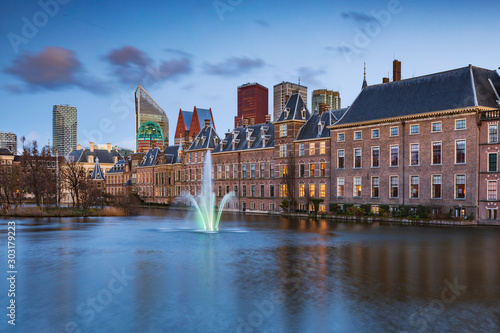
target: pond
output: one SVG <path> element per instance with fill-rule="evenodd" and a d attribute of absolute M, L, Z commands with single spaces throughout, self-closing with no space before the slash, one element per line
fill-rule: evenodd
<path fill-rule="evenodd" d="M 199 232 L 190 213 L 148 209 L 142 216 L 51 219 L 14 219 L 16 226 L 16 327 L 9 326 L 7 314 L 9 282 L 7 278 L 7 220 L 1 220 L 0 257 L 2 276 L 0 290 L 2 308 L 0 328 L 1 332 L 224 332 L 289 332 L 500 332 L 500 227 L 432 227 L 383 224 L 357 224 L 318 219 L 294 219 L 277 216 L 223 215 L 218 234 Z"/>

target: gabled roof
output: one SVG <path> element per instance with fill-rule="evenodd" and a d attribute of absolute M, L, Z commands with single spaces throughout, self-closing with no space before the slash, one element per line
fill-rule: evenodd
<path fill-rule="evenodd" d="M 191 125 L 193 114 L 193 112 L 191 111 L 187 111 L 181 110 L 182 116 L 184 122 L 185 130 L 187 130 L 189 131 Z"/>
<path fill-rule="evenodd" d="M 300 94 L 292 94 L 288 100 L 277 121 L 277 122 L 287 120 L 306 120 L 310 118 L 310 113 L 307 108 L 307 106 Z M 306 112 L 305 117 L 303 117 L 302 112 L 304 108 Z"/>
<path fill-rule="evenodd" d="M 326 138 L 330 137 L 331 133 L 327 126 L 331 126 L 339 119 L 334 115 L 342 115 L 342 110 L 346 111 L 344 109 L 337 110 L 325 111 L 320 115 L 316 110 L 313 114 L 302 127 L 301 127 L 297 136 L 297 140 L 306 140 L 320 138 Z M 319 126 L 321 123 L 321 127 Z"/>
<path fill-rule="evenodd" d="M 205 122 L 205 119 L 209 119 L 210 121 L 210 125 L 215 128 L 214 124 L 213 123 L 212 114 L 210 110 L 211 109 L 206 109 L 196 108 L 198 119 L 200 126 L 204 126 Z"/>
<path fill-rule="evenodd" d="M 119 160 L 123 158 L 121 154 L 118 151 L 114 150 L 109 151 L 105 149 L 96 149 L 92 152 L 88 148 L 86 149 L 74 150 L 70 152 L 67 159 L 72 162 L 88 163 L 88 156 L 94 156 L 94 161 L 99 159 L 100 163 L 109 164 L 115 164 L 115 157 L 119 157 Z"/>
<path fill-rule="evenodd" d="M 122 159 L 116 162 L 112 167 L 112 168 L 108 170 L 107 174 L 114 173 L 121 173 L 125 171 L 126 164 L 128 163 L 130 167 L 131 161 L 128 157 L 125 161 L 125 159 Z"/>
<path fill-rule="evenodd" d="M 208 128 L 203 127 L 191 144 L 191 146 L 187 150 L 208 149 L 213 149 L 218 144 L 219 138 L 213 127 L 209 126 Z"/>
<path fill-rule="evenodd" d="M 99 159 L 97 158 L 95 163 L 93 171 L 91 173 L 90 178 L 93 180 L 105 180 L 105 176 L 104 173 L 101 168 L 99 163 Z"/>
<path fill-rule="evenodd" d="M 479 106 L 496 108 L 500 107 L 496 103 L 497 98 L 488 80 L 490 78 L 496 89 L 500 90 L 500 78 L 496 71 L 488 70 L 471 66 L 439 73 L 393 82 L 368 86 L 364 88 L 355 100 L 345 115 L 336 125 L 361 122 L 441 111 Z"/>
<path fill-rule="evenodd" d="M 0 148 L 0 155 L 15 155 L 7 148 Z"/>
<path fill-rule="evenodd" d="M 164 153 L 166 162 L 167 164 L 171 164 L 180 163 L 179 155 L 178 153 L 181 146 L 182 145 L 172 145 L 174 146 L 169 146 L 164 149 Z"/>
<path fill-rule="evenodd" d="M 263 124 L 258 124 L 245 127 L 237 127 L 231 132 L 226 134 L 226 137 L 214 148 L 213 153 L 220 152 L 238 151 L 274 147 L 274 125 L 271 123 L 267 123 Z"/>
<path fill-rule="evenodd" d="M 150 148 L 138 166 L 139 167 L 146 167 L 153 166 L 157 164 L 157 160 L 160 152 L 160 149 L 157 147 L 153 148 Z"/>

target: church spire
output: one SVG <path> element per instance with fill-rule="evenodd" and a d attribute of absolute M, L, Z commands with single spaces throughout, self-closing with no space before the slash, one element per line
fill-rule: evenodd
<path fill-rule="evenodd" d="M 367 86 L 366 75 L 366 61 L 364 64 L 364 78 L 362 86 L 362 90 L 363 89 Z"/>

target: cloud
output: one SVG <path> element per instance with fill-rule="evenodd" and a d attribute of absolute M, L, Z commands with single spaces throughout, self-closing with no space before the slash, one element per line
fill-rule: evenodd
<path fill-rule="evenodd" d="M 39 53 L 24 53 L 15 58 L 11 66 L 5 68 L 3 72 L 13 75 L 24 83 L 21 85 L 9 85 L 5 87 L 12 92 L 21 93 L 28 93 L 43 90 L 58 90 L 71 87 L 78 87 L 94 93 L 104 93 L 108 92 L 107 86 L 102 82 L 89 76 L 73 51 L 62 47 L 47 47 Z"/>
<path fill-rule="evenodd" d="M 317 80 L 317 77 L 325 73 L 326 72 L 322 69 L 315 69 L 308 67 L 300 67 L 298 70 L 300 79 L 307 84 L 314 84 L 319 85 L 317 84 L 322 84 L 321 82 Z"/>
<path fill-rule="evenodd" d="M 376 19 L 372 16 L 362 13 L 354 11 L 350 11 L 348 12 L 343 12 L 340 14 L 343 19 L 351 19 L 357 23 L 367 23 L 372 21 L 376 21 Z"/>
<path fill-rule="evenodd" d="M 224 61 L 216 64 L 204 63 L 204 70 L 206 74 L 224 76 L 237 76 L 244 73 L 248 72 L 254 69 L 261 68 L 265 65 L 264 60 L 257 58 L 253 59 L 246 57 L 230 57 Z"/>
<path fill-rule="evenodd" d="M 180 50 L 168 49 L 166 51 L 175 56 L 167 60 L 163 60 L 156 62 L 144 52 L 132 46 L 125 46 L 121 48 L 112 50 L 103 58 L 110 64 L 113 74 L 118 78 L 120 82 L 127 85 L 132 84 L 142 83 L 146 80 L 154 79 L 157 82 L 161 82 L 175 79 L 182 75 L 192 72 L 192 64 L 188 54 Z"/>
<path fill-rule="evenodd" d="M 269 22 L 265 20 L 260 19 L 258 20 L 254 20 L 254 24 L 255 23 L 261 26 L 266 28 L 270 27 L 270 23 Z"/>

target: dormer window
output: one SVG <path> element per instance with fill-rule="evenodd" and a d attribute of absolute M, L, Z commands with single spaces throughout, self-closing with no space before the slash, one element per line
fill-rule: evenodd
<path fill-rule="evenodd" d="M 234 139 L 232 143 L 232 149 L 235 150 L 236 150 L 237 145 L 239 142 L 239 140 L 238 139 Z"/>
<path fill-rule="evenodd" d="M 290 108 L 286 107 L 288 108 L 285 108 L 284 113 L 284 119 L 287 119 L 289 115 L 290 111 Z"/>
<path fill-rule="evenodd" d="M 302 119 L 305 119 L 306 117 L 306 109 L 304 108 L 302 108 L 301 113 Z"/>
<path fill-rule="evenodd" d="M 324 121 L 323 123 L 322 121 L 318 123 L 318 133 L 321 134 L 324 127 Z"/>
<path fill-rule="evenodd" d="M 218 143 L 218 137 L 214 137 L 214 142 L 216 146 Z"/>
<path fill-rule="evenodd" d="M 206 139 L 205 135 L 204 137 L 203 135 L 201 138 L 201 144 L 203 145 L 205 143 Z"/>
<path fill-rule="evenodd" d="M 196 147 L 199 143 L 199 139 L 198 136 L 195 140 L 195 145 Z"/>

